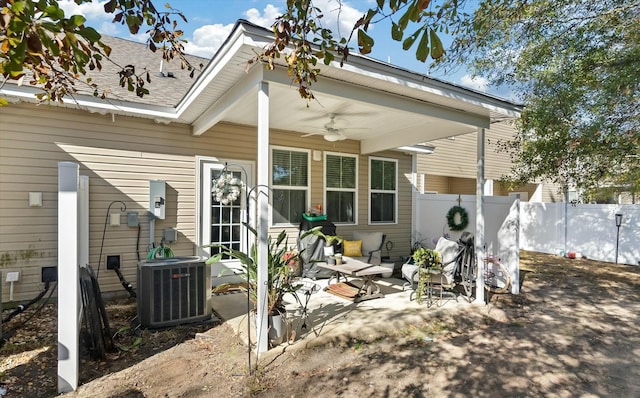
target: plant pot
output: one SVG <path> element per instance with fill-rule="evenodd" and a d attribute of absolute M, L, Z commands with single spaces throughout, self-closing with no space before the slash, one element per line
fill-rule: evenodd
<path fill-rule="evenodd" d="M 289 264 L 289 267 L 293 275 L 297 277 L 301 277 L 302 275 L 302 266 L 301 261 L 296 261 Z"/>
<path fill-rule="evenodd" d="M 381 263 L 380 266 L 390 269 L 390 271 L 388 272 L 381 273 L 382 278 L 388 278 L 392 277 L 395 265 L 395 263 Z"/>
<path fill-rule="evenodd" d="M 330 246 L 324 246 L 324 253 L 325 257 L 333 256 L 334 252 L 334 248 L 331 244 Z"/>
<path fill-rule="evenodd" d="M 277 346 L 283 342 L 287 333 L 287 325 L 286 318 L 285 314 L 279 314 L 275 315 L 268 315 L 268 333 L 269 341 L 272 346 Z"/>
<path fill-rule="evenodd" d="M 336 265 L 336 258 L 332 257 L 326 257 L 326 260 L 327 264 L 332 265 Z"/>

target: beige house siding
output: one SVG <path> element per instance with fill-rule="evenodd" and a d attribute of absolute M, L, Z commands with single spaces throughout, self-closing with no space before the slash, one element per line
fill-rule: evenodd
<path fill-rule="evenodd" d="M 40 269 L 44 266 L 57 266 L 57 187 L 58 163 L 66 160 L 80 164 L 80 174 L 89 176 L 89 241 L 90 263 L 96 272 L 100 262 L 99 279 L 102 292 L 124 292 L 114 272 L 106 270 L 106 255 L 120 255 L 123 274 L 135 287 L 136 275 L 138 228 L 127 227 L 126 211 L 121 214 L 121 226 L 104 226 L 107 209 L 113 201 L 124 201 L 128 211 L 138 211 L 140 225 L 139 242 L 140 257 L 144 258 L 148 252 L 149 236 L 148 210 L 149 180 L 166 180 L 166 218 L 155 222 L 155 242 L 159 241 L 164 229 L 171 227 L 177 229 L 178 241 L 170 245 L 178 256 L 195 254 L 197 230 L 196 156 L 243 160 L 256 160 L 256 128 L 223 124 L 198 137 L 191 136 L 189 126 L 174 123 L 166 125 L 144 119 L 94 114 L 78 110 L 27 104 L 13 104 L 0 110 L 0 268 L 3 272 L 20 271 L 20 281 L 14 285 L 14 301 L 31 299 L 42 289 Z M 395 243 L 391 256 L 405 255 L 409 251 L 411 216 L 411 157 L 394 151 L 374 155 L 399 159 L 398 223 L 368 226 L 368 155 L 359 155 L 358 226 L 338 226 L 338 233 L 348 238 L 355 229 L 382 230 Z M 349 153 L 359 153 L 359 143 L 355 141 L 327 142 L 319 136 L 302 138 L 300 134 L 271 131 L 271 145 Z M 323 203 L 323 162 L 311 160 L 311 204 Z M 28 207 L 28 192 L 43 192 L 43 207 Z M 294 245 L 298 230 L 297 226 L 290 226 L 290 245 Z M 113 203 L 110 214 L 120 213 L 121 203 Z M 3 288 L 2 302 L 8 301 L 8 288 Z M 99 259 L 104 230 L 105 236 L 101 259 Z"/>
<path fill-rule="evenodd" d="M 435 148 L 434 154 L 420 155 L 417 163 L 419 172 L 424 172 L 430 175 L 451 176 L 475 179 L 477 172 L 476 160 L 477 146 L 477 132 L 473 131 L 467 134 L 457 136 L 452 139 L 445 138 L 427 143 Z M 513 128 L 506 122 L 492 124 L 490 129 L 486 130 L 485 157 L 485 179 L 498 179 L 506 172 L 504 164 L 510 164 L 510 154 L 505 152 L 498 152 L 498 141 L 511 138 L 513 134 Z"/>
<path fill-rule="evenodd" d="M 477 132 L 471 132 L 451 139 L 442 139 L 429 142 L 435 149 L 434 153 L 426 155 L 422 154 L 417 156 L 418 189 L 421 189 L 421 182 L 424 178 L 424 191 L 453 194 L 475 194 L 476 190 L 475 183 L 477 172 L 476 160 L 477 146 Z M 490 129 L 486 130 L 485 151 L 485 179 L 494 181 L 494 196 L 506 196 L 513 192 L 527 192 L 529 200 L 533 197 L 539 184 L 529 184 L 510 190 L 499 182 L 500 178 L 510 172 L 511 158 L 509 153 L 498 150 L 498 143 L 511 138 L 515 132 L 510 122 L 493 123 Z M 541 200 L 545 202 L 554 202 L 562 200 L 562 195 L 558 195 L 556 184 L 542 183 Z"/>

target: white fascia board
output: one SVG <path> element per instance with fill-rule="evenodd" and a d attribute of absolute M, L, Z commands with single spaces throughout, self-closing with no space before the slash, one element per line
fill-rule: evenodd
<path fill-rule="evenodd" d="M 65 97 L 63 103 L 55 101 L 51 101 L 51 105 L 69 108 L 79 108 L 94 113 L 106 114 L 108 113 L 121 115 L 134 116 L 160 120 L 167 120 L 172 121 L 178 119 L 175 109 L 171 107 L 153 105 L 123 101 L 108 98 L 103 100 L 89 95 L 75 95 Z M 39 102 L 34 94 L 42 93 L 42 90 L 29 86 L 11 86 L 0 89 L 0 95 L 6 97 L 13 97 L 25 102 Z"/>
<path fill-rule="evenodd" d="M 263 69 L 260 67 L 253 67 L 246 77 L 236 84 L 195 120 L 192 124 L 192 136 L 198 136 L 204 133 L 223 119 L 226 113 L 231 107 L 245 96 L 252 92 L 256 91 L 259 83 L 263 80 Z"/>
<path fill-rule="evenodd" d="M 177 106 L 177 112 L 180 116 L 202 93 L 214 80 L 221 72 L 224 68 L 228 67 L 231 60 L 242 50 L 243 46 L 247 46 L 258 49 L 262 48 L 269 42 L 268 37 L 258 31 L 254 27 L 241 23 L 237 23 L 230 35 L 225 42 L 212 58 L 208 65 Z"/>
<path fill-rule="evenodd" d="M 500 113 L 506 116 L 516 118 L 520 116 L 522 106 L 505 99 L 484 93 L 412 71 L 358 54 L 353 54 L 341 69 L 355 73 L 390 82 L 444 97 L 458 100 L 481 107 L 490 111 Z M 334 61 L 331 66 L 339 69 L 339 63 Z"/>
<path fill-rule="evenodd" d="M 244 44 L 242 37 L 243 34 L 242 29 L 235 29 L 229 39 L 218 51 L 211 60 L 199 77 L 176 107 L 178 114 L 182 114 L 200 95 L 212 82 L 221 72 Z"/>

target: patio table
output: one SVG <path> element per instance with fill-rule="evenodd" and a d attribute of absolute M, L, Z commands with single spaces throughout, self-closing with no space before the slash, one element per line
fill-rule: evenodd
<path fill-rule="evenodd" d="M 380 287 L 374 282 L 375 276 L 389 271 L 388 268 L 370 264 L 349 257 L 343 256 L 343 263 L 339 265 L 329 264 L 322 262 L 317 263 L 318 266 L 333 271 L 332 275 L 328 278 L 328 285 L 325 290 L 329 288 L 333 279 L 335 279 L 334 284 L 340 283 L 341 278 L 347 281 L 347 276 L 362 278 L 363 283 L 359 288 L 353 302 L 358 302 L 366 300 L 384 297 L 384 294 L 380 293 Z"/>

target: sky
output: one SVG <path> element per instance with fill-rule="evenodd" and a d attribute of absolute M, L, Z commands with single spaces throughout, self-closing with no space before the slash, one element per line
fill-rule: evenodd
<path fill-rule="evenodd" d="M 189 21 L 185 24 L 181 20 L 178 28 L 184 31 L 184 38 L 189 42 L 184 46 L 187 53 L 210 58 L 224 41 L 238 19 L 244 19 L 257 25 L 269 28 L 277 16 L 286 9 L 286 0 L 157 0 L 153 3 L 159 8 L 164 8 L 164 4 L 168 2 L 172 7 L 181 11 Z M 487 80 L 483 78 L 473 78 L 463 69 L 448 75 L 428 72 L 429 58 L 426 64 L 416 60 L 414 48 L 407 51 L 402 50 L 401 43 L 391 40 L 389 25 L 376 24 L 370 32 L 375 40 L 373 51 L 367 56 L 417 72 L 426 74 L 453 83 L 505 98 L 509 96 L 488 86 Z M 86 24 L 93 27 L 103 34 L 144 42 L 144 33 L 134 36 L 130 34 L 126 26 L 112 23 L 113 15 L 105 14 L 103 6 L 107 1 L 94 0 L 90 3 L 85 3 L 79 6 L 72 0 L 59 0 L 59 4 L 65 11 L 65 16 L 80 14 L 87 18 Z M 341 12 L 338 19 L 336 0 L 315 0 L 314 4 L 325 12 L 324 22 L 335 32 L 338 28 L 343 35 L 348 34 L 355 21 L 359 18 L 371 7 L 375 0 L 343 0 Z M 450 39 L 446 37 L 441 37 L 446 48 Z"/>

